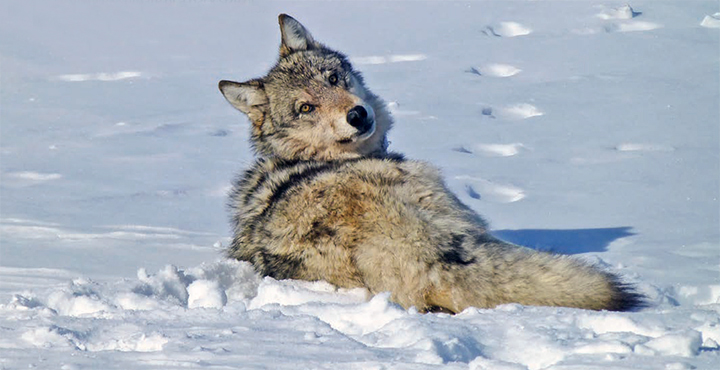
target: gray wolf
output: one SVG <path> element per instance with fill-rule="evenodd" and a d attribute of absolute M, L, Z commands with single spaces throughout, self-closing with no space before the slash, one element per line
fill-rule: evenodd
<path fill-rule="evenodd" d="M 229 103 L 248 116 L 251 123 L 251 142 L 258 159 L 236 182 L 230 196 L 234 237 L 227 253 L 229 257 L 250 262 L 260 274 L 278 279 L 323 280 L 343 288 L 365 287 L 372 293 L 391 291 L 391 299 L 405 308 L 414 307 L 423 312 L 459 312 L 468 307 L 486 308 L 513 302 L 526 305 L 563 306 L 599 310 L 628 310 L 642 305 L 642 298 L 615 275 L 570 257 L 536 251 L 499 240 L 489 234 L 486 222 L 448 190 L 438 170 L 430 164 L 405 158 L 388 150 L 387 133 L 393 123 L 384 102 L 366 88 L 363 79 L 344 55 L 317 42 L 302 24 L 283 13 L 279 17 L 281 36 L 279 59 L 266 76 L 244 82 L 220 81 L 219 88 Z"/>

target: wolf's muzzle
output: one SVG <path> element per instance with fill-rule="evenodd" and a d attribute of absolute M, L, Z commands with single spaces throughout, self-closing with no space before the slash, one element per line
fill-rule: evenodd
<path fill-rule="evenodd" d="M 359 106 L 359 105 L 352 108 L 348 113 L 346 118 L 348 123 L 352 126 L 359 130 L 359 134 L 363 134 L 372 128 L 373 124 L 372 120 L 368 118 L 368 112 L 363 106 Z"/>

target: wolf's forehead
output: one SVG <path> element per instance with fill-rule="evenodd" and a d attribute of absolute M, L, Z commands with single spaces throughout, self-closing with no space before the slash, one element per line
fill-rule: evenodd
<path fill-rule="evenodd" d="M 345 57 L 337 52 L 327 51 L 308 51 L 304 52 L 297 52 L 279 61 L 276 70 L 277 73 L 293 76 L 293 78 L 313 78 L 318 75 L 333 71 L 342 72 L 350 72 L 352 68 Z M 274 74 L 271 71 L 270 75 Z"/>

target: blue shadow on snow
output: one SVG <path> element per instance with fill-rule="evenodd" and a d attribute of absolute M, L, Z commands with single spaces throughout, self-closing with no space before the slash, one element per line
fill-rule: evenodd
<path fill-rule="evenodd" d="M 631 231 L 633 227 L 615 227 L 613 228 L 579 229 L 563 230 L 539 229 L 504 230 L 495 230 L 490 233 L 500 239 L 516 244 L 539 250 L 567 254 L 578 254 L 592 252 L 599 252 L 606 251 L 609 244 L 618 239 L 636 234 Z"/>

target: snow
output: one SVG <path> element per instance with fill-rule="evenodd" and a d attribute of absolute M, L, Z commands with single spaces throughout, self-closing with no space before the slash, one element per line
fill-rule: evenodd
<path fill-rule="evenodd" d="M 631 19 L 641 14 L 642 13 L 635 12 L 633 8 L 627 4 L 616 8 L 609 8 L 605 7 L 601 12 L 597 13 L 598 17 L 605 20 L 622 19 Z"/>
<path fill-rule="evenodd" d="M 425 60 L 428 56 L 421 54 L 409 54 L 405 55 L 400 55 L 378 56 L 367 56 L 361 57 L 351 58 L 351 63 L 356 65 L 379 64 L 406 62 L 420 61 Z"/>
<path fill-rule="evenodd" d="M 709 28 L 720 28 L 720 12 L 717 12 L 712 15 L 706 15 L 703 19 L 701 23 L 701 26 Z"/>
<path fill-rule="evenodd" d="M 660 337 L 651 340 L 640 346 L 640 347 L 644 353 L 644 348 L 649 348 L 659 354 L 666 356 L 672 356 L 691 357 L 698 354 L 702 341 L 701 333 L 693 330 L 690 330 L 685 332 L 666 334 Z"/>
<path fill-rule="evenodd" d="M 479 75 L 484 75 L 498 77 L 510 77 L 515 75 L 521 72 L 521 70 L 511 65 L 505 64 L 499 64 L 493 63 L 482 66 L 478 68 L 472 68 L 473 72 Z"/>
<path fill-rule="evenodd" d="M 519 23 L 515 22 L 501 22 L 496 26 L 488 26 L 487 29 L 488 33 L 494 36 L 499 37 L 514 37 L 528 35 L 532 33 L 531 29 Z"/>
<path fill-rule="evenodd" d="M 143 76 L 141 72 L 133 71 L 120 71 L 122 72 L 107 73 L 85 74 L 69 74 L 57 76 L 57 79 L 61 81 L 73 82 L 92 81 L 115 81 L 125 79 L 135 78 Z"/>
<path fill-rule="evenodd" d="M 584 369 L 720 369 L 720 69 L 717 1 L 625 1 L 321 2 L 65 2 L 61 8 L 45 0 L 0 3 L 0 369 L 171 369 L 175 368 L 312 369 Z M 372 90 L 388 101 L 396 122 L 390 137 L 392 149 L 441 166 L 449 187 L 466 203 L 490 220 L 494 233 L 510 242 L 570 254 L 620 274 L 649 298 L 650 306 L 630 314 L 508 304 L 492 309 L 469 309 L 457 315 L 419 313 L 393 304 L 386 292 L 373 296 L 363 289 L 342 290 L 323 282 L 281 281 L 258 276 L 248 264 L 223 258 L 230 235 L 225 203 L 231 179 L 252 163 L 247 120 L 226 103 L 215 86 L 220 79 L 246 80 L 263 74 L 275 61 L 279 39 L 276 16 L 284 11 L 304 23 L 318 40 L 347 53 Z"/>

